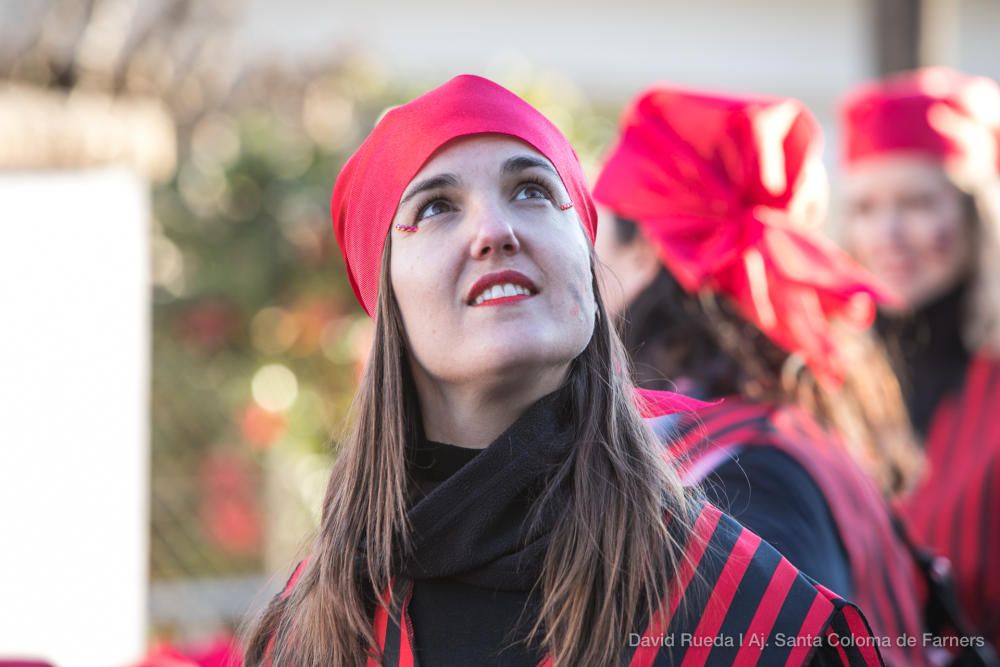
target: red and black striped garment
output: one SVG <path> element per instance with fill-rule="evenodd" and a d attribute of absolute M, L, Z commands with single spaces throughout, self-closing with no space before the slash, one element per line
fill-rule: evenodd
<path fill-rule="evenodd" d="M 759 537 L 713 506 L 705 503 L 686 542 L 682 568 L 675 577 L 668 597 L 643 630 L 623 639 L 623 665 L 634 667 L 760 665 L 805 665 L 882 666 L 879 640 L 873 636 L 861 611 L 831 591 L 814 583 Z M 415 667 L 415 630 L 407 610 L 412 585 L 397 581 L 397 605 L 391 614 L 382 606 L 375 611 L 374 628 L 382 661 L 369 658 L 368 667 Z M 305 563 L 298 566 L 281 595 L 289 593 Z M 551 665 L 546 657 L 538 667 Z"/>
<path fill-rule="evenodd" d="M 951 561 L 962 607 L 974 626 L 996 646 L 1000 646 L 1000 360 L 981 356 L 971 360 L 961 390 L 944 398 L 934 413 L 926 443 L 927 471 L 919 486 L 902 504 L 902 511 L 914 538 L 922 544 L 948 557 Z"/>
<path fill-rule="evenodd" d="M 847 556 L 852 584 L 852 599 L 865 613 L 877 637 L 888 640 L 882 646 L 882 655 L 888 665 L 913 666 L 929 664 L 924 643 L 923 601 L 917 597 L 919 571 L 910 552 L 894 531 L 889 507 L 875 486 L 851 459 L 843 444 L 803 411 L 792 407 L 775 407 L 731 397 L 721 403 L 675 423 L 681 434 L 674 439 L 671 449 L 688 483 L 698 483 L 716 467 L 729 460 L 727 453 L 751 447 L 772 447 L 794 459 L 815 482 L 827 503 Z M 755 492 L 753 478 L 747 480 L 751 494 Z M 802 535 L 801 540 L 810 540 L 810 535 Z"/>

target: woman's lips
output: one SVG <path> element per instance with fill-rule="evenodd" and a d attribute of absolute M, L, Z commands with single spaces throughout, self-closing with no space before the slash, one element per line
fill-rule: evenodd
<path fill-rule="evenodd" d="M 518 271 L 508 269 L 486 274 L 478 279 L 470 288 L 467 293 L 466 304 L 472 306 L 501 301 L 508 303 L 521 297 L 531 297 L 540 291 L 527 276 Z"/>

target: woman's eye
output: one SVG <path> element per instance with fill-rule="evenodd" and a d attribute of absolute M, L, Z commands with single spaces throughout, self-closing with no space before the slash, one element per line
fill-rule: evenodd
<path fill-rule="evenodd" d="M 450 212 L 452 208 L 448 200 L 438 199 L 430 202 L 421 207 L 418 211 L 416 217 L 417 220 L 421 220 L 444 213 Z"/>
<path fill-rule="evenodd" d="M 515 200 L 536 199 L 550 199 L 550 196 L 548 192 L 544 187 L 537 184 L 526 184 L 520 188 L 515 195 Z"/>

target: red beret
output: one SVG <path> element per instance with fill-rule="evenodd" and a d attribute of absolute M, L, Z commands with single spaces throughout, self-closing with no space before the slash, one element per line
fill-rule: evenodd
<path fill-rule="evenodd" d="M 841 106 L 843 129 L 843 163 L 850 165 L 868 157 L 898 152 L 914 152 L 929 156 L 962 173 L 991 176 L 1000 171 L 1000 86 L 990 78 L 966 75 L 950 69 L 938 67 L 911 71 L 861 86 L 847 96 Z"/>
<path fill-rule="evenodd" d="M 368 314 L 373 315 L 376 307 L 381 255 L 389 228 L 406 187 L 436 151 L 454 138 L 487 133 L 508 135 L 530 145 L 552 163 L 571 197 L 588 237 L 594 242 L 597 218 L 577 156 L 565 138 L 553 124 L 529 104 L 508 90 L 482 77 L 462 75 L 387 113 L 344 166 L 333 189 L 331 208 L 334 230 L 355 295 Z"/>

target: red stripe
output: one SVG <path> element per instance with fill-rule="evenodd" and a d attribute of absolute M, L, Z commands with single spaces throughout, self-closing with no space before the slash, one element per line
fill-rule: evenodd
<path fill-rule="evenodd" d="M 305 558 L 298 564 L 279 595 L 280 599 L 286 599 L 290 594 L 305 568 L 309 559 Z M 264 652 L 264 656 L 263 660 L 265 667 L 270 667 L 273 662 L 273 652 L 276 637 L 273 634 L 269 639 Z"/>
<path fill-rule="evenodd" d="M 798 574 L 796 568 L 786 559 L 782 557 L 752 619 L 745 636 L 764 638 L 769 637 L 777 617 Z M 733 664 L 740 665 L 756 664 L 759 659 L 764 647 L 764 641 L 746 641 L 740 649 Z"/>
<path fill-rule="evenodd" d="M 687 588 L 707 547 L 710 538 L 721 518 L 721 512 L 713 506 L 706 503 L 694 525 L 686 545 L 684 554 L 679 564 L 679 571 L 675 577 L 674 585 L 669 592 L 668 598 L 655 613 L 647 626 L 643 636 L 646 641 L 641 641 L 630 662 L 630 667 L 651 667 L 660 649 L 655 639 L 665 635 L 675 611 Z"/>
<path fill-rule="evenodd" d="M 851 606 L 845 606 L 840 610 L 844 617 L 853 636 L 857 638 L 870 638 L 871 634 L 857 610 Z M 878 666 L 882 666 L 882 661 L 879 656 L 878 652 L 874 645 L 874 642 L 868 641 L 864 642 L 855 642 L 857 651 L 861 654 L 867 665 Z"/>
<path fill-rule="evenodd" d="M 301 561 L 292 574 L 281 594 L 282 598 L 287 598 L 291 592 L 304 570 L 307 564 L 309 559 L 307 558 Z"/>
<path fill-rule="evenodd" d="M 945 453 L 956 428 L 957 406 L 951 399 L 946 399 L 935 412 L 926 445 L 927 472 L 920 486 L 907 500 L 907 513 L 914 533 L 924 544 L 937 546 L 937 541 L 932 532 L 932 526 L 941 509 L 939 504 L 943 499 L 935 490 L 947 488 L 943 483 L 943 478 L 947 470 Z"/>
<path fill-rule="evenodd" d="M 985 580 L 983 584 L 989 613 L 983 620 L 983 631 L 995 646 L 1000 646 L 1000 567 L 995 566 L 1000 556 L 1000 530 L 995 528 L 984 537 L 987 541 L 987 554 L 989 562 L 984 565 Z M 986 509 L 990 514 L 991 522 L 995 527 L 1000 519 L 1000 512 L 997 499 L 1000 495 L 1000 464 L 994 470 L 994 478 L 991 483 L 994 495 L 992 507 Z"/>
<path fill-rule="evenodd" d="M 833 607 L 832 603 L 821 593 L 817 592 L 812 604 L 797 634 L 798 638 L 809 638 L 816 637 L 829 621 Z M 799 666 L 805 663 L 806 659 L 813 649 L 809 641 L 796 641 L 785 664 L 789 666 Z"/>
<path fill-rule="evenodd" d="M 679 574 L 675 577 L 677 584 L 670 594 L 669 617 L 673 616 L 690 582 L 694 575 L 712 536 L 722 516 L 721 511 L 713 505 L 706 503 L 694 525 L 684 553 Z M 666 626 L 662 629 L 666 631 Z"/>
<path fill-rule="evenodd" d="M 735 594 L 762 540 L 759 536 L 747 530 L 743 529 L 726 561 L 717 583 L 710 597 L 700 621 L 694 632 L 696 638 L 715 637 L 722 625 Z M 704 665 L 713 649 L 711 642 L 702 642 L 695 638 L 693 642 L 694 648 L 689 649 L 685 656 L 684 665 Z"/>
<path fill-rule="evenodd" d="M 400 630 L 400 660 L 399 667 L 413 667 L 414 663 L 413 650 L 412 646 L 413 642 L 413 628 L 408 609 L 414 586 L 411 581 L 409 585 L 403 602 L 401 614 L 402 626 Z"/>
<path fill-rule="evenodd" d="M 376 641 L 380 659 L 384 653 L 388 624 L 388 612 L 386 607 L 391 599 L 393 582 L 391 581 L 389 587 L 383 595 L 383 599 L 382 603 L 376 607 L 374 618 L 374 628 Z M 379 662 L 375 661 L 373 657 L 369 656 L 367 663 L 368 667 L 379 667 Z"/>
<path fill-rule="evenodd" d="M 987 386 L 994 390 L 994 394 L 982 398 L 983 411 L 977 416 L 980 426 L 977 430 L 982 439 L 979 443 L 964 443 L 964 447 L 976 462 L 970 461 L 975 479 L 967 496 L 964 530 L 961 539 L 961 552 L 955 556 L 959 570 L 974 578 L 977 584 L 969 590 L 966 604 L 970 614 L 977 620 L 982 619 L 987 609 L 982 608 L 980 590 L 987 585 L 987 574 L 990 568 L 989 554 L 986 562 L 982 562 L 983 549 L 982 542 L 989 539 L 989 534 L 980 534 L 983 515 L 989 513 L 990 508 L 984 506 L 983 501 L 987 492 L 986 485 L 992 482 L 987 475 L 990 470 L 989 460 L 996 461 L 998 450 L 995 441 L 992 437 L 998 429 L 999 418 L 990 419 L 988 412 L 991 408 L 1000 408 L 996 395 L 998 367 L 990 376 L 990 382 Z"/>
<path fill-rule="evenodd" d="M 979 574 L 986 572 L 979 567 L 981 549 L 979 541 L 988 539 L 988 535 L 980 535 L 981 513 L 986 510 L 982 506 L 982 499 L 985 494 L 984 484 L 988 481 L 985 473 L 989 469 L 984 464 L 978 467 L 977 473 L 962 494 L 966 501 L 963 504 L 961 518 L 963 522 L 959 550 L 953 557 L 958 572 L 979 579 Z M 964 600 L 968 613 L 974 618 L 979 619 L 983 611 L 979 604 L 978 595 L 969 595 Z M 986 581 L 979 581 L 979 585 L 985 585 Z M 971 588 L 978 589 L 978 585 Z"/>

